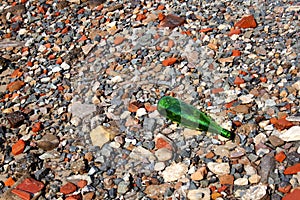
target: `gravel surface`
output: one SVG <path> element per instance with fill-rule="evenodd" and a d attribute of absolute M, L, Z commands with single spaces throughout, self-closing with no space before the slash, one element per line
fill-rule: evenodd
<path fill-rule="evenodd" d="M 85 199 L 189 199 L 193 200 L 226 199 L 259 200 L 268 199 L 298 200 L 300 195 L 300 46 L 300 4 L 296 1 L 233 0 L 229 1 L 166 1 L 44 0 L 0 1 L 0 199 Z M 160 115 L 156 108 L 159 99 L 166 95 L 173 96 L 208 114 L 221 126 L 235 133 L 236 137 L 231 141 L 209 132 L 191 130 L 172 123 Z"/>

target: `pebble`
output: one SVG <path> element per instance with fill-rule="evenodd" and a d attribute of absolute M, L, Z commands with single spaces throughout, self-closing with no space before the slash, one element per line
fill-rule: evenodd
<path fill-rule="evenodd" d="M 230 173 L 230 167 L 228 163 L 219 163 L 209 162 L 207 165 L 208 169 L 214 173 L 214 174 L 221 175 L 225 175 Z"/>
<path fill-rule="evenodd" d="M 129 155 L 129 157 L 136 160 L 140 160 L 141 158 L 146 159 L 150 161 L 152 161 L 156 160 L 156 158 L 154 154 L 148 150 L 142 147 L 143 146 L 137 146 L 139 147 L 135 147 Z"/>
<path fill-rule="evenodd" d="M 235 180 L 234 181 L 234 185 L 243 186 L 248 185 L 248 179 L 246 178 L 239 178 Z"/>
<path fill-rule="evenodd" d="M 249 165 L 244 165 L 244 169 L 246 173 L 246 175 L 250 175 L 249 176 L 256 174 L 256 170 L 253 166 Z"/>
<path fill-rule="evenodd" d="M 50 151 L 54 149 L 59 145 L 59 141 L 57 137 L 54 135 L 50 134 L 46 134 L 38 141 L 37 142 L 38 147 L 46 151 Z"/>
<path fill-rule="evenodd" d="M 60 192 L 64 194 L 70 194 L 76 191 L 77 187 L 76 189 L 76 185 L 70 182 L 67 182 L 67 183 L 60 187 Z"/>
<path fill-rule="evenodd" d="M 110 129 L 100 125 L 100 126 L 97 127 L 90 132 L 90 137 L 93 145 L 95 146 L 99 146 L 101 148 L 106 143 L 110 141 L 115 137 L 116 133 L 114 130 Z"/>
<path fill-rule="evenodd" d="M 83 104 L 79 102 L 75 102 L 70 105 L 70 112 L 74 115 L 80 118 L 83 118 L 91 114 L 96 111 L 96 106 L 92 104 Z"/>
<path fill-rule="evenodd" d="M 15 128 L 19 126 L 24 122 L 25 118 L 24 114 L 20 111 L 16 111 L 12 113 L 9 113 L 6 117 L 6 118 L 10 124 L 12 128 Z"/>
<path fill-rule="evenodd" d="M 261 177 L 257 174 L 254 174 L 250 176 L 249 179 L 250 184 L 256 184 L 260 182 Z"/>
<path fill-rule="evenodd" d="M 265 185 L 260 184 L 258 185 L 252 186 L 247 190 L 246 191 L 244 195 L 243 195 L 241 199 L 243 200 L 254 199 L 263 199 L 267 193 L 267 186 Z"/>
<path fill-rule="evenodd" d="M 261 160 L 259 173 L 261 177 L 261 183 L 266 183 L 268 180 L 269 175 L 274 169 L 276 165 L 276 163 L 274 157 L 270 152 L 269 154 L 265 155 Z"/>
<path fill-rule="evenodd" d="M 299 141 L 300 139 L 300 126 L 294 126 L 290 128 L 287 131 L 280 135 L 279 136 L 281 140 L 282 138 L 282 140 L 287 142 L 294 141 Z"/>
<path fill-rule="evenodd" d="M 173 155 L 173 152 L 170 150 L 166 148 L 162 148 L 158 149 L 155 153 L 156 158 L 157 156 L 158 161 L 163 161 L 161 162 L 167 161 L 171 159 L 172 159 Z"/>
<path fill-rule="evenodd" d="M 278 137 L 274 135 L 269 136 L 268 138 L 270 142 L 274 147 L 278 147 L 284 145 L 284 141 Z"/>
<path fill-rule="evenodd" d="M 130 184 L 130 183 L 125 181 L 121 181 L 118 185 L 117 192 L 120 194 L 124 194 L 128 191 Z"/>
<path fill-rule="evenodd" d="M 223 175 L 219 176 L 220 184 L 225 185 L 233 185 L 234 183 L 234 176 L 232 175 L 226 174 L 228 175 Z"/>
<path fill-rule="evenodd" d="M 165 169 L 165 163 L 163 162 L 157 162 L 156 164 L 155 162 L 154 169 L 156 171 L 161 171 Z"/>
<path fill-rule="evenodd" d="M 169 182 L 176 181 L 184 177 L 185 175 L 188 171 L 188 166 L 183 163 L 172 163 L 170 166 L 166 167 L 164 171 L 163 170 L 162 175 L 163 177 L 165 182 Z"/>
<path fill-rule="evenodd" d="M 191 179 L 195 181 L 198 181 L 203 180 L 207 173 L 206 167 L 202 167 L 199 169 L 191 175 Z"/>
<path fill-rule="evenodd" d="M 189 190 L 187 196 L 188 199 L 193 200 L 200 200 L 198 199 L 205 200 L 210 200 L 210 193 L 211 193 L 209 188 L 199 188 L 195 190 Z"/>

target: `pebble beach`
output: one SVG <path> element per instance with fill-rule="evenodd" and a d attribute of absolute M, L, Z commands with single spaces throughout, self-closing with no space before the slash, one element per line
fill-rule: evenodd
<path fill-rule="evenodd" d="M 300 7 L 299 1 L 232 0 L 206 1 L 122 0 L 2 0 L 0 4 L 0 200 L 100 200 L 104 199 L 135 200 L 268 200 L 300 200 Z M 235 137 L 232 141 L 212 132 L 191 130 L 168 120 L 157 111 L 158 102 L 162 96 L 172 96 L 206 113 L 220 125 L 234 133 Z"/>

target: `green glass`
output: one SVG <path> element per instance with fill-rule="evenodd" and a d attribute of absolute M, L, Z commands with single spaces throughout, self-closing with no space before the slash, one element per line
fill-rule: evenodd
<path fill-rule="evenodd" d="M 220 126 L 210 117 L 193 106 L 190 105 L 173 97 L 169 96 L 164 96 L 159 100 L 157 108 L 159 113 L 166 118 L 183 126 L 194 130 L 203 131 L 210 131 L 208 132 L 219 134 L 224 137 L 230 139 L 234 139 L 234 133 L 230 132 L 230 131 L 225 129 Z"/>

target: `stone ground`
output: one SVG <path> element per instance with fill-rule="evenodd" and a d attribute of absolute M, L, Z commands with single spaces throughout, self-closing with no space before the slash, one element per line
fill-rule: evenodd
<path fill-rule="evenodd" d="M 0 195 L 1 199 L 156 199 L 239 199 L 248 200 L 252 199 L 297 200 L 300 194 L 300 77 L 299 57 L 300 53 L 299 26 L 300 3 L 296 1 L 235 0 L 231 1 L 164 1 L 44 0 L 9 0 L 0 2 L 0 171 Z M 237 137 L 232 141 L 210 132 L 192 130 L 173 123 L 159 114 L 157 110 L 158 99 L 166 95 L 173 96 L 208 114 L 221 126 L 232 131 Z"/>

